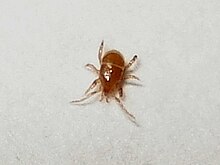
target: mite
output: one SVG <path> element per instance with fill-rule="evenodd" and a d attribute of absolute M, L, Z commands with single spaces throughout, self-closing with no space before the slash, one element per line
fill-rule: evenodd
<path fill-rule="evenodd" d="M 100 45 L 98 53 L 98 57 L 100 65 L 100 69 L 99 70 L 92 64 L 87 64 L 86 67 L 97 74 L 98 78 L 94 80 L 87 90 L 86 91 L 84 95 L 86 95 L 84 97 L 78 100 L 71 101 L 71 103 L 78 103 L 82 102 L 87 99 L 96 94 L 99 93 L 101 94 L 101 98 L 100 101 L 101 101 L 105 98 L 106 102 L 109 102 L 109 99 L 112 98 L 118 103 L 123 111 L 128 115 L 129 119 L 133 122 L 135 122 L 135 116 L 133 115 L 129 112 L 127 110 L 122 102 L 123 94 L 123 84 L 124 86 L 126 80 L 130 79 L 134 79 L 139 80 L 139 78 L 134 75 L 130 74 L 132 72 L 128 70 L 137 59 L 137 55 L 134 55 L 132 59 L 126 64 L 123 56 L 119 51 L 115 50 L 114 49 L 106 52 L 104 52 L 104 41 L 102 41 Z M 97 87 L 96 90 L 95 89 L 94 91 L 95 87 Z"/>

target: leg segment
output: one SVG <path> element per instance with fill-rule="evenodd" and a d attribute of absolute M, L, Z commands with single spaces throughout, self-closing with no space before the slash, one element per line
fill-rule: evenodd
<path fill-rule="evenodd" d="M 124 78 L 125 80 L 130 79 L 135 79 L 140 81 L 140 80 L 137 76 L 133 75 L 126 75 Z"/>
<path fill-rule="evenodd" d="M 135 120 L 135 116 L 128 112 L 127 110 L 119 98 L 115 97 L 114 97 L 116 101 L 120 106 L 123 111 L 128 115 L 130 120 L 135 123 L 136 123 Z"/>
<path fill-rule="evenodd" d="M 99 74 L 99 70 L 92 64 L 86 64 L 85 67 L 86 67 L 90 70 L 96 73 L 97 74 Z"/>
<path fill-rule="evenodd" d="M 105 97 L 107 103 L 109 103 L 109 98 L 107 97 Z"/>
<path fill-rule="evenodd" d="M 102 40 L 102 41 L 99 48 L 98 55 L 99 61 L 101 65 L 101 61 L 103 52 L 104 43 L 104 40 Z"/>
<path fill-rule="evenodd" d="M 104 99 L 104 95 L 102 91 L 100 101 L 102 101 Z"/>
<path fill-rule="evenodd" d="M 106 97 L 102 91 L 100 101 L 103 101 L 104 98 L 106 102 L 109 103 L 109 98 L 107 96 Z M 100 90 L 101 90 L 101 89 L 100 88 Z"/>
<path fill-rule="evenodd" d="M 86 94 L 92 89 L 100 82 L 99 78 L 93 81 L 93 82 L 86 91 L 85 94 Z"/>
<path fill-rule="evenodd" d="M 94 91 L 88 94 L 84 97 L 78 100 L 71 101 L 70 103 L 79 103 L 90 98 L 92 96 L 98 93 L 99 91 L 100 93 L 99 89 L 98 91 Z"/>
<path fill-rule="evenodd" d="M 137 59 L 137 55 L 134 55 L 134 56 L 127 65 L 126 68 L 129 68 Z"/>
<path fill-rule="evenodd" d="M 119 90 L 119 97 L 122 98 L 123 96 L 123 89 L 121 87 Z"/>

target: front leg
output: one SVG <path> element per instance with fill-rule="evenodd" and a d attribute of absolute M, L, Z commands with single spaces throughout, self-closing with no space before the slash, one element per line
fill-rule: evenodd
<path fill-rule="evenodd" d="M 85 67 L 87 68 L 98 75 L 99 74 L 99 70 L 92 64 L 86 64 Z"/>
<path fill-rule="evenodd" d="M 104 41 L 103 39 L 100 45 L 98 53 L 98 58 L 101 65 L 101 63 L 102 57 L 104 45 Z"/>
<path fill-rule="evenodd" d="M 132 65 L 137 59 L 137 55 L 134 55 L 134 56 L 126 66 L 126 70 L 127 69 L 131 66 L 132 66 Z"/>

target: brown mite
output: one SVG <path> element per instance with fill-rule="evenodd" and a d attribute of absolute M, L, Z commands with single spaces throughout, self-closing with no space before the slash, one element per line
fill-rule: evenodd
<path fill-rule="evenodd" d="M 137 59 L 137 55 L 136 55 L 132 58 L 128 64 L 126 64 L 123 56 L 120 52 L 116 50 L 112 50 L 105 52 L 103 51 L 104 45 L 104 41 L 102 41 L 99 48 L 98 54 L 98 58 L 101 66 L 99 71 L 93 64 L 87 64 L 86 67 L 90 69 L 98 75 L 98 78 L 94 80 L 90 86 L 86 91 L 85 93 L 85 97 L 82 98 L 78 100 L 71 101 L 71 103 L 78 103 L 83 101 L 98 93 L 101 93 L 101 97 L 100 101 L 102 101 L 104 97 L 108 103 L 109 102 L 109 98 L 114 98 L 115 100 L 120 106 L 124 112 L 128 115 L 129 119 L 133 122 L 135 122 L 135 116 L 128 112 L 121 100 L 123 96 L 123 86 L 126 80 L 130 79 L 134 79 L 139 80 L 139 78 L 134 75 L 130 74 L 127 72 L 130 67 Z M 98 85 L 98 89 L 91 92 L 90 91 L 96 87 Z M 117 92 L 119 96 L 118 98 L 117 96 Z"/>

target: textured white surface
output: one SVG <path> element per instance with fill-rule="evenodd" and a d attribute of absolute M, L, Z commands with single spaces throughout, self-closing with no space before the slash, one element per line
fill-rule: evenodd
<path fill-rule="evenodd" d="M 142 0 L 138 1 L 124 0 L 114 2 L 99 0 L 38 0 L 34 1 L 26 0 L 13 1 L 9 0 L 1 0 L 0 11 L 0 164 L 4 165 L 15 164 L 26 164 L 30 165 L 45 164 L 59 165 L 86 164 L 116 164 L 187 165 L 195 164 L 206 165 L 217 165 L 220 161 L 220 11 L 220 0 L 214 0 Z M 83 67 L 87 63 L 92 63 L 98 66 L 97 54 L 98 46 L 103 38 L 108 47 L 120 50 L 129 61 L 135 53 L 139 54 L 139 64 L 136 73 L 142 80 L 143 87 L 129 85 L 125 87 L 126 98 L 125 104 L 129 111 L 134 114 L 141 127 L 136 127 L 127 119 L 114 102 L 107 104 L 97 101 L 85 106 L 72 106 L 68 102 L 80 97 L 95 77 Z"/>

